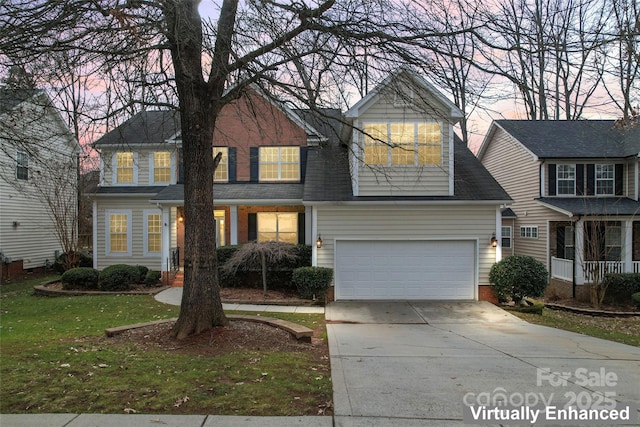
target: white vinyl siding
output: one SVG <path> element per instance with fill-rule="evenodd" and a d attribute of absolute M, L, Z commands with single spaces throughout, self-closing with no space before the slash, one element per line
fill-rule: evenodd
<path fill-rule="evenodd" d="M 495 250 L 489 243 L 489 238 L 496 230 L 496 207 L 483 205 L 456 206 L 452 205 L 425 206 L 396 206 L 372 205 L 370 206 L 329 206 L 315 207 L 317 222 L 317 231 L 323 238 L 323 247 L 317 250 L 317 266 L 335 268 L 334 249 L 335 239 L 368 240 L 429 240 L 438 241 L 457 240 L 478 241 L 478 251 L 477 274 L 481 285 L 488 285 L 488 271 L 495 262 Z"/>
<path fill-rule="evenodd" d="M 140 196 L 139 198 L 123 197 L 112 197 L 98 198 L 96 203 L 97 211 L 96 249 L 97 261 L 97 269 L 103 269 L 109 265 L 118 264 L 143 265 L 151 269 L 161 270 L 161 253 L 145 253 L 146 240 L 146 223 L 147 217 L 145 213 L 149 212 L 149 196 Z M 121 212 L 130 213 L 130 237 L 129 254 L 110 253 L 106 252 L 109 247 L 107 212 Z M 171 207 L 171 228 L 175 230 L 176 209 Z M 175 240 L 172 236 L 171 248 L 175 246 Z"/>

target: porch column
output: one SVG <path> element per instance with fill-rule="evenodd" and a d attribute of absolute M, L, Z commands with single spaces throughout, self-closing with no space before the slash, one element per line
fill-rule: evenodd
<path fill-rule="evenodd" d="M 310 207 L 311 227 L 311 233 L 308 234 L 311 236 L 312 258 L 312 266 L 318 266 L 318 249 L 315 242 L 316 242 L 318 236 L 317 221 L 317 210 L 312 206 Z"/>
<path fill-rule="evenodd" d="M 310 245 L 315 245 L 315 240 L 313 240 L 313 233 L 312 222 L 313 210 L 311 206 L 305 206 L 305 244 Z"/>
<path fill-rule="evenodd" d="M 502 214 L 499 206 L 496 210 L 496 229 L 495 236 L 497 240 L 497 245 L 495 249 L 495 262 L 498 262 L 502 260 Z"/>
<path fill-rule="evenodd" d="M 584 285 L 585 281 L 583 265 L 584 261 L 584 219 L 580 219 L 574 223 L 575 236 L 574 249 L 574 259 L 575 257 L 574 266 L 574 270 L 576 285 Z"/>
<path fill-rule="evenodd" d="M 624 233 L 623 235 L 624 241 L 622 259 L 624 262 L 625 269 L 623 270 L 626 272 L 633 272 L 633 255 L 632 251 L 633 245 L 633 220 L 627 220 L 623 222 L 623 227 Z"/>
<path fill-rule="evenodd" d="M 237 205 L 229 205 L 230 211 L 230 245 L 238 245 L 238 209 Z"/>
<path fill-rule="evenodd" d="M 162 221 L 161 262 L 161 272 L 168 272 L 170 269 L 170 261 L 171 231 L 172 228 L 171 223 L 171 207 L 160 206 L 161 210 Z"/>

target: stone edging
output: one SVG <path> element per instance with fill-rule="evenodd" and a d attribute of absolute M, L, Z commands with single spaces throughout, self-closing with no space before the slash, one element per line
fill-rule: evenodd
<path fill-rule="evenodd" d="M 614 317 L 631 317 L 640 316 L 640 312 L 616 312 L 600 310 L 586 308 L 572 307 L 559 304 L 551 303 L 545 303 L 545 307 L 550 308 L 548 309 L 567 311 L 579 314 L 591 315 L 591 316 Z"/>
<path fill-rule="evenodd" d="M 48 289 L 46 285 L 60 281 L 55 279 L 54 281 L 42 283 L 41 285 L 34 286 L 34 290 L 35 294 L 45 296 L 78 296 L 101 295 L 112 295 L 116 294 L 125 295 L 154 295 L 171 287 L 168 286 L 145 289 L 146 290 L 119 291 L 114 292 L 104 291 L 90 291 L 72 290 Z"/>
<path fill-rule="evenodd" d="M 227 315 L 226 317 L 231 320 L 241 320 L 265 324 L 284 330 L 294 336 L 299 341 L 306 342 L 310 342 L 314 331 L 309 328 L 287 321 L 269 317 L 245 315 Z M 166 323 L 175 322 L 178 318 L 172 318 L 168 319 L 160 320 L 105 329 L 105 333 L 107 337 L 112 337 L 123 333 L 129 330 Z"/>

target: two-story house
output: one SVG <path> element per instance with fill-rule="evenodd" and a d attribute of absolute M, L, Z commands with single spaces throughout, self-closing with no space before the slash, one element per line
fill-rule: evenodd
<path fill-rule="evenodd" d="M 77 154 L 81 152 L 81 148 L 60 114 L 44 91 L 35 89 L 20 89 L 5 87 L 0 89 L 0 280 L 21 274 L 26 270 L 41 268 L 53 263 L 58 255 L 65 249 L 61 239 L 73 239 L 75 235 L 74 223 L 77 213 Z"/>
<path fill-rule="evenodd" d="M 640 209 L 638 180 L 639 174 L 640 130 L 636 127 L 625 129 L 619 127 L 614 120 L 550 121 L 500 120 L 493 122 L 478 153 L 479 159 L 515 201 L 505 213 L 502 230 L 502 253 L 530 255 L 545 263 L 551 275 L 551 291 L 565 297 L 588 298 L 588 289 L 584 285 L 598 280 L 607 272 L 640 272 Z"/>
<path fill-rule="evenodd" d="M 253 88 L 239 99 L 225 106 L 219 116 L 214 134 L 212 155 L 222 154 L 214 179 L 214 190 L 216 229 L 210 232 L 216 236 L 218 246 L 242 244 L 251 241 L 273 240 L 297 244 L 311 242 L 310 221 L 302 201 L 308 147 L 326 139 L 293 111 L 268 99 Z M 182 164 L 179 114 L 174 111 L 142 111 L 95 142 L 94 146 L 101 154 L 101 183 L 94 200 L 94 265 L 99 269 L 118 263 L 137 264 L 165 272 L 180 267 L 179 249 L 184 245 L 184 224 L 190 220 L 184 216 L 183 168 L 189 167 Z"/>
<path fill-rule="evenodd" d="M 487 272 L 501 254 L 494 244 L 500 236 L 501 206 L 511 200 L 465 145 L 454 135 L 453 126 L 463 115 L 454 105 L 417 74 L 400 69 L 343 115 L 337 110 L 308 111 L 290 110 L 254 92 L 225 107 L 216 125 L 213 153 L 224 153 L 215 177 L 214 198 L 218 245 L 270 240 L 313 245 L 313 265 L 333 267 L 336 299 L 468 299 L 489 298 Z M 182 246 L 183 209 L 184 204 L 181 180 L 180 139 L 178 115 L 166 111 L 141 113 L 95 142 L 102 155 L 102 183 L 94 203 L 94 261 L 98 269 L 119 262 L 143 264 L 167 272 L 175 258 L 175 249 Z"/>

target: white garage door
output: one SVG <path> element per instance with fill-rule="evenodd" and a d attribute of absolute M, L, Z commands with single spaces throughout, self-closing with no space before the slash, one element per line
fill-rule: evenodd
<path fill-rule="evenodd" d="M 372 300 L 475 299 L 475 242 L 471 241 L 341 241 L 336 242 L 335 296 L 337 300 Z"/>

